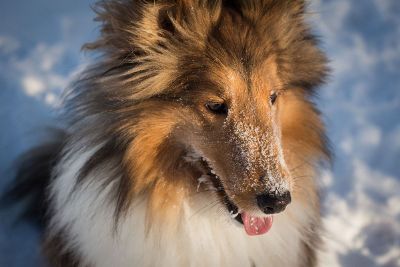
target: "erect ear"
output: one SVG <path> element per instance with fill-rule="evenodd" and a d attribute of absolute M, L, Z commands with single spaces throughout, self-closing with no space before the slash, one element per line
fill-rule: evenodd
<path fill-rule="evenodd" d="M 143 0 L 139 1 L 127 0 L 110 0 L 101 2 L 95 6 L 95 10 L 98 15 L 96 20 L 102 22 L 100 39 L 85 46 L 85 48 L 102 52 L 104 56 L 102 64 L 97 70 L 103 78 L 101 87 L 118 88 L 117 92 L 126 91 L 126 98 L 137 99 L 147 98 L 169 90 L 173 77 L 177 77 L 179 59 L 187 53 L 197 52 L 204 48 L 206 38 L 210 28 L 218 19 L 221 7 L 220 1 L 192 0 Z"/>
<path fill-rule="evenodd" d="M 98 15 L 96 21 L 102 22 L 101 33 L 101 38 L 95 42 L 84 46 L 88 49 L 105 49 L 109 52 L 122 51 L 132 52 L 134 50 L 145 51 L 149 49 L 153 49 L 160 45 L 165 45 L 166 41 L 178 41 L 178 43 L 190 41 L 194 41 L 198 44 L 201 39 L 206 37 L 206 35 L 211 26 L 217 21 L 221 10 L 221 1 L 187 0 L 164 1 L 158 0 L 126 1 L 111 0 L 109 1 L 102 1 L 93 8 Z"/>
<path fill-rule="evenodd" d="M 169 35 L 169 38 L 177 40 L 180 43 L 188 44 L 198 46 L 205 40 L 210 29 L 218 20 L 221 10 L 221 1 L 190 0 L 176 0 L 173 4 L 159 11 L 159 24 L 160 30 L 164 33 L 171 33 L 174 35 Z"/>
<path fill-rule="evenodd" d="M 305 19 L 307 1 L 303 0 L 225 0 L 223 8 L 230 9 L 248 20 L 245 20 L 256 29 L 265 44 L 270 44 L 277 51 L 281 52 L 276 54 L 279 58 L 280 74 L 281 78 L 304 89 L 309 89 L 308 92 L 312 93 L 325 79 L 329 71 L 327 67 L 327 60 L 324 54 L 317 46 L 318 41 L 311 32 L 310 28 Z"/>

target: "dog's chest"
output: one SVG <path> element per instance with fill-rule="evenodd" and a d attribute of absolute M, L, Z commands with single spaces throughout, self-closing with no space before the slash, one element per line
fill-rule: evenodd
<path fill-rule="evenodd" d="M 206 211 L 200 212 L 188 206 L 176 230 L 171 231 L 166 222 L 155 231 L 145 235 L 145 203 L 136 206 L 135 211 L 121 225 L 117 234 L 105 234 L 111 230 L 111 225 L 100 223 L 93 225 L 85 230 L 81 228 L 82 232 L 78 233 L 78 241 L 85 256 L 94 266 L 223 266 L 297 266 L 299 262 L 299 252 L 301 248 L 299 233 L 284 217 L 280 218 L 276 216 L 274 226 L 267 234 L 260 236 L 248 236 L 241 225 L 221 214 L 221 211 L 211 209 Z M 107 222 L 106 218 L 97 217 L 96 221 Z"/>
<path fill-rule="evenodd" d="M 84 264 L 99 267 L 117 266 L 121 267 L 136 266 L 291 266 L 299 266 L 303 238 L 300 229 L 307 224 L 307 219 L 294 221 L 295 217 L 305 213 L 293 202 L 285 213 L 274 216 L 274 222 L 271 230 L 266 234 L 259 236 L 248 236 L 240 225 L 228 215 L 223 205 L 209 205 L 219 200 L 210 195 L 188 201 L 183 204 L 183 211 L 176 222 L 170 224 L 167 220 L 158 222 L 157 230 L 146 233 L 146 214 L 147 204 L 144 199 L 133 201 L 131 210 L 119 222 L 117 231 L 115 227 L 115 203 L 112 199 L 113 185 L 105 187 L 93 179 L 79 187 L 74 187 L 76 176 L 68 172 L 64 172 L 52 183 L 53 206 L 54 212 L 51 224 L 50 232 L 62 232 L 66 234 L 66 248 L 74 251 Z M 70 164 L 68 170 L 72 172 L 78 170 L 83 161 L 78 161 Z M 98 175 L 108 175 L 105 171 Z"/>

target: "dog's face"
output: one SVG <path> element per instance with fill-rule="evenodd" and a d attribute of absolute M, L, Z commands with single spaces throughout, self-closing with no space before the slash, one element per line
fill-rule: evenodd
<path fill-rule="evenodd" d="M 282 105 L 290 105 L 290 101 L 285 100 L 286 95 L 291 88 L 286 88 L 284 83 L 278 78 L 277 65 L 272 55 L 253 66 L 246 74 L 240 61 L 227 66 L 237 66 L 224 68 L 210 67 L 201 79 L 206 82 L 195 83 L 189 94 L 185 94 L 180 98 L 184 100 L 187 114 L 191 113 L 192 120 L 185 123 L 177 132 L 182 137 L 192 160 L 201 161 L 203 169 L 200 182 L 207 183 L 211 182 L 231 214 L 242 215 L 234 217 L 241 222 L 245 220 L 263 218 L 263 222 L 257 223 L 260 229 L 246 228 L 249 234 L 259 234 L 267 231 L 272 221 L 270 215 L 283 211 L 291 200 L 291 175 L 285 160 L 282 144 L 282 118 L 279 113 Z"/>
<path fill-rule="evenodd" d="M 211 183 L 216 190 L 221 202 L 231 214 L 241 213 L 237 219 L 245 224 L 248 234 L 259 234 L 267 231 L 272 223 L 271 214 L 282 212 L 291 201 L 317 201 L 309 164 L 317 160 L 326 152 L 322 126 L 317 112 L 309 99 L 314 88 L 322 82 L 326 74 L 325 57 L 316 46 L 316 42 L 304 22 L 304 2 L 284 0 L 242 1 L 183 1 L 144 1 L 135 7 L 127 6 L 117 1 L 104 6 L 105 12 L 100 13 L 100 19 L 104 20 L 103 37 L 91 46 L 106 51 L 107 77 L 102 82 L 103 91 L 99 91 L 100 97 L 110 99 L 111 114 L 118 114 L 117 128 L 120 136 L 133 136 L 122 159 L 133 179 L 133 194 L 150 190 L 150 205 L 155 210 L 171 199 L 184 194 L 173 189 L 191 186 L 190 191 L 196 190 L 198 182 Z M 124 116 L 121 124 L 121 114 L 136 115 L 131 119 Z"/>
<path fill-rule="evenodd" d="M 195 76 L 188 84 L 187 89 L 179 93 L 177 98 L 181 104 L 176 107 L 181 114 L 185 114 L 188 119 L 183 121 L 174 132 L 174 138 L 184 145 L 188 161 L 201 163 L 188 166 L 200 169 L 200 174 L 195 172 L 192 179 L 199 179 L 200 188 L 210 190 L 210 182 L 229 212 L 240 222 L 244 223 L 248 234 L 261 234 L 267 231 L 272 223 L 272 215 L 284 211 L 286 206 L 291 202 L 292 194 L 296 198 L 300 192 L 295 189 L 304 185 L 294 183 L 302 183 L 291 170 L 295 168 L 294 163 L 290 161 L 287 163 L 286 158 L 298 157 L 297 163 L 313 157 L 307 149 L 311 147 L 310 141 L 315 129 L 306 127 L 320 127 L 320 122 L 316 117 L 304 91 L 279 75 L 277 59 L 278 55 L 270 53 L 264 58 L 256 58 L 246 70 L 240 57 L 221 57 L 216 60 L 218 65 L 201 57 L 194 59 L 198 68 L 190 70 Z M 256 221 L 258 229 L 254 229 L 247 225 L 249 220 Z M 247 55 L 249 61 L 255 55 Z M 209 51 L 214 50 L 210 43 Z M 298 144 L 297 148 L 290 144 Z M 228 44 L 224 49 L 230 49 Z M 209 57 L 206 52 L 205 58 Z"/>

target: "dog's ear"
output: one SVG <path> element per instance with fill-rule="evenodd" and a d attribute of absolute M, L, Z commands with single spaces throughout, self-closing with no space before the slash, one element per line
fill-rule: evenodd
<path fill-rule="evenodd" d="M 248 21 L 250 25 L 254 25 L 261 36 L 265 36 L 265 43 L 272 42 L 283 53 L 280 53 L 281 69 L 287 71 L 281 71 L 281 76 L 290 81 L 296 86 L 307 89 L 308 92 L 312 93 L 316 87 L 324 81 L 329 71 L 325 54 L 321 52 L 317 45 L 318 41 L 311 32 L 306 19 L 307 13 L 306 9 L 307 5 L 307 1 L 303 0 L 227 0 L 223 3 L 229 8 L 233 9 Z"/>
<path fill-rule="evenodd" d="M 93 8 L 98 15 L 96 20 L 102 23 L 101 28 L 101 35 L 96 42 L 85 45 L 84 48 L 102 53 L 104 61 L 96 70 L 102 77 L 103 86 L 118 87 L 118 93 L 125 89 L 131 99 L 140 99 L 147 98 L 166 91 L 170 84 L 172 79 L 178 75 L 178 66 L 180 58 L 186 54 L 204 49 L 205 43 L 209 30 L 218 19 L 221 9 L 221 1 L 191 0 L 109 0 L 102 1 Z"/>
<path fill-rule="evenodd" d="M 158 15 L 158 25 L 161 32 L 165 34 L 168 38 L 178 40 L 179 43 L 190 43 L 190 46 L 196 46 L 201 45 L 206 38 L 209 31 L 217 22 L 219 18 L 221 10 L 221 1 L 191 0 L 177 0 L 172 3 L 174 4 L 167 5 L 159 10 Z M 169 32 L 172 35 L 168 35 Z"/>
<path fill-rule="evenodd" d="M 125 51 L 137 50 L 138 53 L 154 48 L 160 45 L 165 45 L 165 41 L 174 42 L 181 42 L 194 41 L 198 44 L 201 39 L 204 39 L 211 26 L 218 20 L 221 8 L 221 1 L 191 0 L 150 0 L 132 1 L 112 0 L 110 1 L 102 1 L 95 5 L 94 9 L 97 15 L 96 21 L 102 22 L 101 31 L 101 38 L 95 42 L 85 45 L 84 48 L 89 49 L 104 49 L 108 52 Z"/>

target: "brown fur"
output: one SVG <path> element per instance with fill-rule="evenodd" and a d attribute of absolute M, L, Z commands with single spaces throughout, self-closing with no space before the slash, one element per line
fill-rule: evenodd
<path fill-rule="evenodd" d="M 304 22 L 304 3 L 300 1 L 234 1 L 228 4 L 216 1 L 143 1 L 128 3 L 130 1 L 107 1 L 98 6 L 99 20 L 103 21 L 102 38 L 85 47 L 104 51 L 104 61 L 95 67 L 95 75 L 106 73 L 101 78 L 96 76 L 90 77 L 89 85 L 96 88 L 95 92 L 81 91 L 75 99 L 87 113 L 98 113 L 97 109 L 108 107 L 106 116 L 115 115 L 115 119 L 108 118 L 113 126 L 109 127 L 120 138 L 132 139 L 123 159 L 123 164 L 133 179 L 131 196 L 154 187 L 163 169 L 176 169 L 161 165 L 157 162 L 165 162 L 171 166 L 171 156 L 167 153 L 168 160 L 162 160 L 159 151 L 165 142 L 174 143 L 167 138 L 183 139 L 172 136 L 177 125 L 195 129 L 209 122 L 199 113 L 204 113 L 204 102 L 221 95 L 240 100 L 237 112 L 243 112 L 249 104 L 258 107 L 256 118 L 263 118 L 262 113 L 268 113 L 268 98 L 271 91 L 276 89 L 281 93 L 278 102 L 281 115 L 282 131 L 286 154 L 294 150 L 301 158 L 295 162 L 313 161 L 325 152 L 322 126 L 317 114 L 308 97 L 317 84 L 321 83 L 326 73 L 324 56 L 315 45 L 315 41 Z M 82 92 L 92 94 L 90 104 L 80 99 Z M 172 155 L 181 155 L 180 148 L 173 147 Z M 218 137 L 224 141 L 231 133 L 227 131 Z M 251 120 L 247 112 L 237 120 Z M 222 149 L 218 147 L 219 152 L 228 153 Z M 252 121 L 257 124 L 262 126 L 262 122 Z M 224 156 L 215 154 L 216 158 Z"/>
<path fill-rule="evenodd" d="M 135 198 L 146 195 L 149 199 L 147 221 L 150 228 L 160 222 L 171 221 L 179 213 L 182 200 L 195 192 L 200 168 L 182 160 L 193 148 L 204 151 L 214 169 L 219 175 L 227 195 L 244 209 L 255 210 L 254 195 L 262 192 L 266 182 L 262 174 L 267 170 L 293 185 L 292 198 L 309 206 L 319 223 L 319 201 L 314 178 L 316 162 L 329 154 L 320 117 L 311 100 L 313 92 L 323 81 L 327 73 L 326 61 L 305 21 L 305 1 L 281 0 L 212 1 L 200 0 L 109 0 L 96 5 L 97 18 L 102 24 L 100 39 L 84 47 L 102 53 L 102 59 L 83 74 L 66 96 L 68 113 L 73 131 L 68 140 L 69 145 L 84 140 L 87 146 L 101 145 L 80 171 L 79 182 L 85 181 L 90 173 L 106 163 L 112 163 L 117 173 L 103 182 L 105 186 L 119 177 L 114 193 L 117 200 L 116 219 L 122 216 Z M 306 234 L 304 251 L 309 256 L 307 266 L 314 266 L 313 243 L 317 241 L 318 224 Z M 225 101 L 229 107 L 228 117 L 211 114 L 204 104 L 210 101 Z M 274 126 L 279 128 L 282 144 L 275 143 L 273 135 Z M 281 146 L 287 164 L 287 168 L 277 160 Z M 275 104 L 270 104 L 270 95 L 276 92 L 278 96 Z"/>

